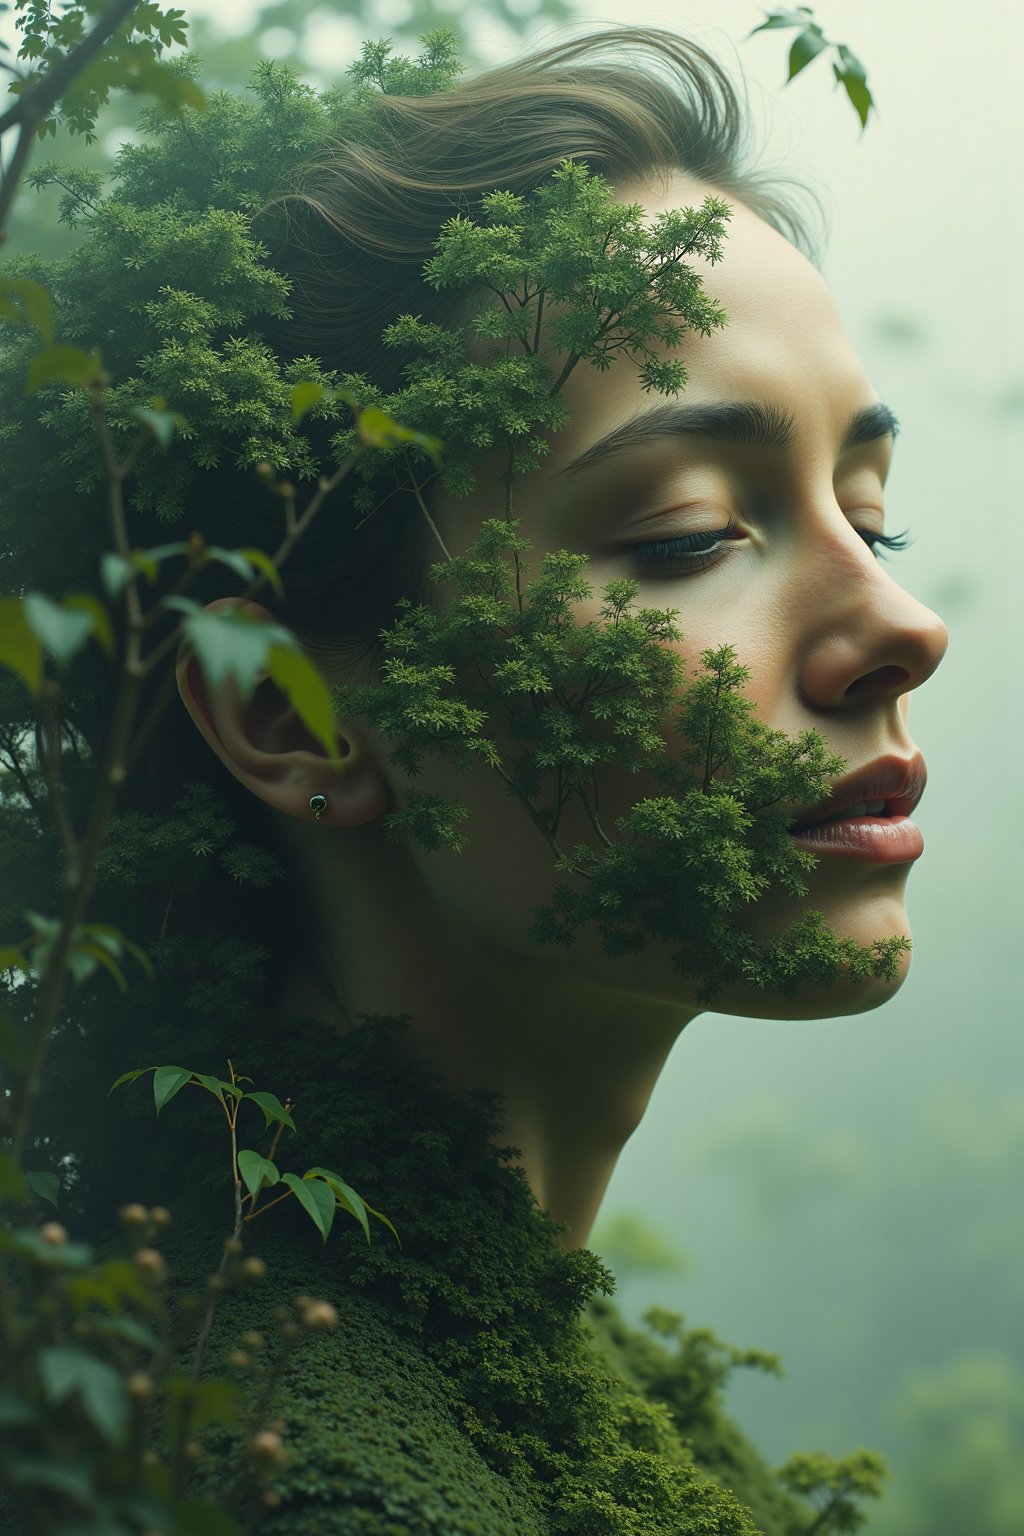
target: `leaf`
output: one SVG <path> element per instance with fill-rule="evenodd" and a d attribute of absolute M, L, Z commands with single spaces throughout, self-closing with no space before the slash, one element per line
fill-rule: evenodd
<path fill-rule="evenodd" d="M 166 1103 L 194 1076 L 190 1070 L 171 1065 L 155 1068 L 154 1079 L 154 1099 L 157 1117 Z"/>
<path fill-rule="evenodd" d="M 48 292 L 39 284 L 29 279 L 19 279 L 0 274 L 0 315 L 19 323 L 32 323 L 48 344 L 52 342 L 54 329 L 52 300 Z"/>
<path fill-rule="evenodd" d="M 20 677 L 33 697 L 38 694 L 43 673 L 43 650 L 38 637 L 29 626 L 21 598 L 0 598 L 0 664 Z"/>
<path fill-rule="evenodd" d="M 337 1173 L 318 1167 L 309 1169 L 306 1174 L 306 1178 L 317 1176 L 324 1180 L 336 1198 L 339 1205 L 348 1210 L 360 1222 L 369 1244 L 370 1236 L 365 1204 L 360 1197 Z"/>
<path fill-rule="evenodd" d="M 109 658 L 113 659 L 115 652 L 115 641 L 110 616 L 106 608 L 93 593 L 83 592 L 66 595 L 62 600 L 64 610 L 81 611 L 91 619 L 91 633 L 98 641 Z"/>
<path fill-rule="evenodd" d="M 357 431 L 360 438 L 370 446 L 381 448 L 395 447 L 407 443 L 417 444 L 425 449 L 437 468 L 441 467 L 442 442 L 439 438 L 401 425 L 386 412 L 377 407 L 368 407 L 357 415 Z"/>
<path fill-rule="evenodd" d="M 36 1230 L 29 1228 L 10 1229 L 0 1225 L 0 1247 L 28 1255 L 34 1261 L 52 1269 L 84 1269 L 93 1261 L 94 1249 L 91 1244 L 66 1242 L 58 1245 L 47 1242 Z"/>
<path fill-rule="evenodd" d="M 269 555 L 265 551 L 255 548 L 246 548 L 238 552 L 248 559 L 250 563 L 266 574 L 278 597 L 283 600 L 285 596 L 285 591 L 277 569 Z"/>
<path fill-rule="evenodd" d="M 808 28 L 797 36 L 792 45 L 789 57 L 789 73 L 787 79 L 787 84 L 816 57 L 829 46 L 819 27 L 815 26 Z"/>
<path fill-rule="evenodd" d="M 108 924 L 93 923 L 82 926 L 81 931 L 109 953 L 119 958 L 123 948 L 137 959 L 150 981 L 155 981 L 156 977 L 152 963 L 147 953 L 132 941 L 126 938 L 122 931 L 116 927 Z"/>
<path fill-rule="evenodd" d="M 128 1422 L 128 1402 L 123 1379 L 114 1367 L 77 1349 L 62 1347 L 43 1347 L 38 1355 L 40 1375 L 47 1402 L 59 1403 L 77 1391 L 80 1395 L 83 1409 L 98 1431 L 112 1443 L 122 1438 Z"/>
<path fill-rule="evenodd" d="M 391 1230 L 397 1241 L 400 1247 L 402 1247 L 401 1240 L 397 1231 L 389 1219 L 384 1215 L 373 1208 L 366 1204 L 366 1208 L 367 1212 L 383 1223 Z"/>
<path fill-rule="evenodd" d="M 833 64 L 833 69 L 836 79 L 843 85 L 850 100 L 858 114 L 863 131 L 871 107 L 875 105 L 873 97 L 866 83 L 866 73 L 859 60 L 843 46 L 839 45 L 838 49 L 842 65 Z"/>
<path fill-rule="evenodd" d="M 69 1277 L 65 1283 L 76 1310 L 82 1312 L 89 1303 L 98 1303 L 112 1313 L 120 1313 L 124 1299 L 131 1300 L 149 1311 L 155 1311 L 158 1305 L 135 1266 L 127 1258 L 115 1258 L 101 1265 L 93 1271 Z M 118 1318 L 93 1321 L 97 1329 L 115 1323 L 139 1328 L 139 1336 L 134 1342 L 144 1343 L 141 1335 L 147 1332 L 127 1318 Z"/>
<path fill-rule="evenodd" d="M 325 1242 L 332 1226 L 336 1207 L 336 1199 L 333 1190 L 321 1180 L 312 1178 L 309 1174 L 300 1179 L 298 1175 L 293 1173 L 285 1173 L 281 1180 L 293 1191 L 320 1231 Z"/>
<path fill-rule="evenodd" d="M 212 1075 L 197 1073 L 193 1074 L 197 1081 L 224 1105 L 224 1092 L 232 1089 L 233 1085 Z"/>
<path fill-rule="evenodd" d="M 333 726 L 333 714 L 329 691 L 323 677 L 301 651 L 297 638 L 283 625 L 259 621 L 248 612 L 236 606 L 222 612 L 191 612 L 183 627 L 187 639 L 198 658 L 207 683 L 215 691 L 230 679 L 235 682 L 244 700 L 249 700 L 261 675 L 269 675 L 287 695 L 301 719 L 324 746 L 331 761 L 342 761 Z M 182 606 L 183 599 L 168 600 L 167 606 Z"/>
<path fill-rule="evenodd" d="M 268 1126 L 275 1121 L 281 1122 L 295 1132 L 296 1127 L 289 1113 L 284 1108 L 277 1096 L 269 1092 L 262 1091 L 246 1093 L 244 1097 L 257 1103 L 265 1115 L 265 1125 Z"/>
<path fill-rule="evenodd" d="M 811 8 L 802 6 L 792 10 L 783 10 L 770 13 L 767 20 L 752 30 L 747 36 L 748 38 L 763 30 L 773 30 L 795 26 L 805 27 L 812 14 Z"/>
<path fill-rule="evenodd" d="M 255 1195 L 264 1183 L 273 1186 L 280 1181 L 280 1174 L 276 1166 L 271 1160 L 256 1152 L 249 1149 L 243 1149 L 238 1152 L 238 1163 L 239 1171 L 251 1195 Z"/>
<path fill-rule="evenodd" d="M 336 737 L 330 692 L 324 678 L 313 664 L 301 651 L 273 645 L 268 656 L 270 677 L 287 696 L 307 728 L 323 745 L 331 761 L 342 761 Z"/>
<path fill-rule="evenodd" d="M 165 449 L 169 446 L 176 428 L 180 430 L 188 426 L 186 418 L 180 413 L 163 410 L 154 410 L 142 408 L 132 408 L 129 414 L 150 426 L 161 448 Z"/>
<path fill-rule="evenodd" d="M 325 386 L 308 381 L 297 384 L 292 388 L 291 395 L 292 425 L 297 425 L 308 410 L 322 399 L 326 393 Z"/>
<path fill-rule="evenodd" d="M 141 1074 L 155 1069 L 151 1068 L 140 1068 L 126 1072 L 116 1079 L 108 1091 L 107 1098 L 118 1087 L 125 1083 L 135 1081 Z"/>
<path fill-rule="evenodd" d="M 0 1151 L 0 1199 L 7 1199 L 21 1203 L 28 1199 L 28 1189 L 24 1176 L 18 1168 L 9 1152 Z"/>
<path fill-rule="evenodd" d="M 23 1176 L 26 1184 L 41 1198 L 52 1204 L 55 1208 L 59 1209 L 57 1195 L 60 1188 L 60 1176 L 51 1172 L 32 1172 L 26 1171 Z"/>
<path fill-rule="evenodd" d="M 27 623 L 47 651 L 62 667 L 66 667 L 87 641 L 92 631 L 92 618 L 87 614 L 76 611 L 68 611 L 60 604 L 39 592 L 30 592 L 21 599 Z"/>
<path fill-rule="evenodd" d="M 280 598 L 284 598 L 284 591 L 277 570 L 270 557 L 264 551 L 257 549 L 228 550 L 217 546 L 209 546 L 205 552 L 208 560 L 217 560 L 226 565 L 247 581 L 252 581 L 254 574 L 253 565 L 265 571 L 275 591 Z"/>
<path fill-rule="evenodd" d="M 90 355 L 80 348 L 65 346 L 52 346 L 44 349 L 33 358 L 29 368 L 26 394 L 33 394 L 48 383 L 61 382 L 74 387 L 88 387 L 101 383 L 105 376 L 99 351 L 95 347 Z"/>

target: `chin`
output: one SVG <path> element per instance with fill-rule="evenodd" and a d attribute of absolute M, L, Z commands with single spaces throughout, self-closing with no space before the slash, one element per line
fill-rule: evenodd
<path fill-rule="evenodd" d="M 755 988 L 741 982 L 725 987 L 711 1008 L 714 1012 L 772 1019 L 795 1020 L 840 1017 L 872 1011 L 890 1001 L 902 987 L 910 970 L 912 951 L 898 955 L 897 970 L 892 980 L 870 976 L 856 983 L 840 978 L 833 986 L 805 985 L 790 997 Z M 837 934 L 867 947 L 875 940 L 912 935 L 901 890 L 854 903 L 824 900 L 814 903 Z M 783 918 L 752 925 L 757 936 L 784 931 L 799 911 L 795 907 Z"/>

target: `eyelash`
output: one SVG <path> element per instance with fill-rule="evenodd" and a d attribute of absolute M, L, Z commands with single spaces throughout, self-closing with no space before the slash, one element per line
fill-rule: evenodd
<path fill-rule="evenodd" d="M 687 575 L 716 565 L 724 557 L 724 553 L 715 553 L 715 546 L 720 542 L 728 540 L 736 531 L 738 525 L 732 519 L 724 529 L 696 533 L 667 540 L 652 541 L 630 546 L 628 551 L 640 566 L 669 566 L 681 563 L 687 567 Z M 879 548 L 892 552 L 902 551 L 909 546 L 908 532 L 898 535 L 885 535 L 866 530 L 856 530 L 872 552 Z"/>

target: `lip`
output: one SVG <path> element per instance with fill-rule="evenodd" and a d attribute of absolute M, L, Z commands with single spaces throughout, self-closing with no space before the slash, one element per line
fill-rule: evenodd
<path fill-rule="evenodd" d="M 834 782 L 829 798 L 815 806 L 794 809 L 790 831 L 796 835 L 840 815 L 859 803 L 883 799 L 886 803 L 885 820 L 910 817 L 923 795 L 927 780 L 927 768 L 923 757 L 919 752 L 908 758 L 891 755 L 883 756 Z M 857 818 L 857 822 L 883 819 L 878 818 Z"/>

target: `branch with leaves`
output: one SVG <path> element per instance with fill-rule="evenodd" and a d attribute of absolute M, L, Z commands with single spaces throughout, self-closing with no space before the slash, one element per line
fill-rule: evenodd
<path fill-rule="evenodd" d="M 836 82 L 842 85 L 859 118 L 863 133 L 870 111 L 876 106 L 867 82 L 866 70 L 860 60 L 846 44 L 829 42 L 820 25 L 814 21 L 811 7 L 799 6 L 794 8 L 776 10 L 768 14 L 766 20 L 747 34 L 747 39 L 761 31 L 798 28 L 798 34 L 791 44 L 786 85 L 819 55 L 831 48 L 838 54 L 832 66 Z"/>

